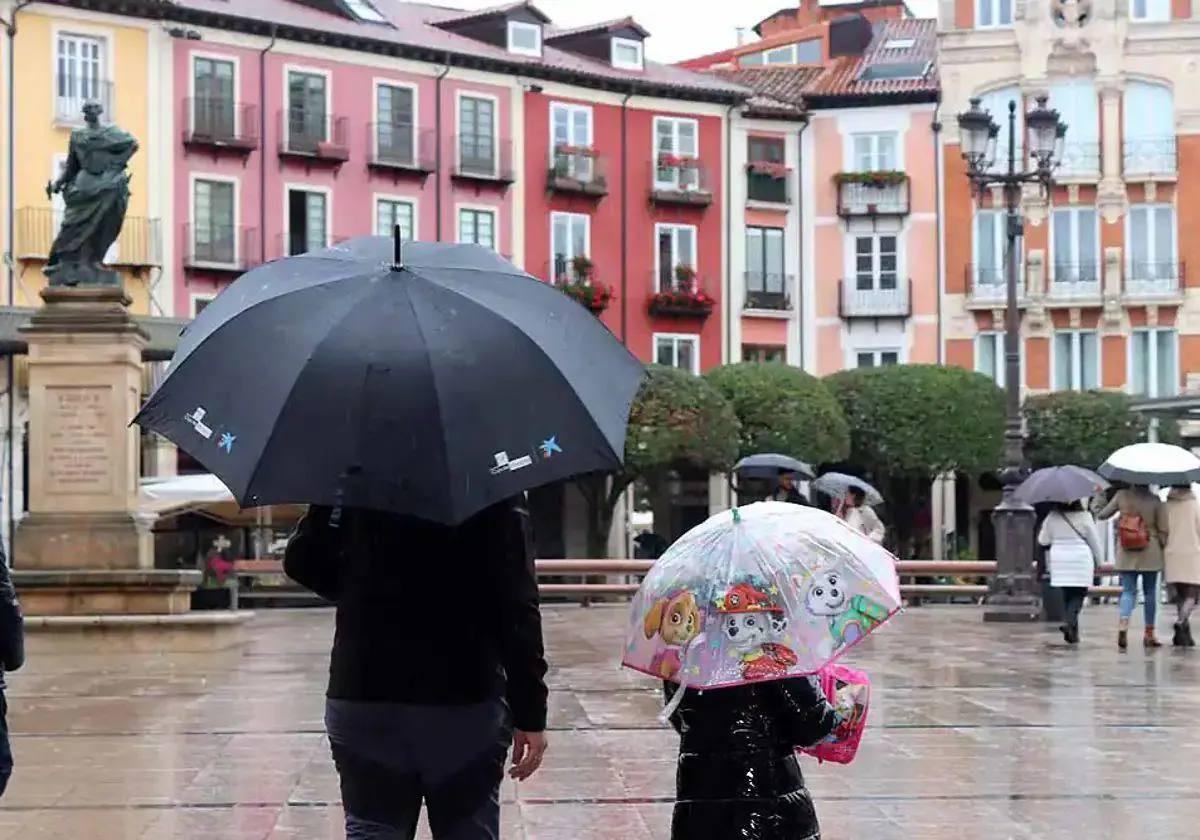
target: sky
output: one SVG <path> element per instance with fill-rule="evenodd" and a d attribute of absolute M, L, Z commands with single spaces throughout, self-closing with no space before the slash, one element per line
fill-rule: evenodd
<path fill-rule="evenodd" d="M 534 0 L 535 5 L 560 26 L 572 26 L 631 15 L 652 34 L 646 45 L 648 58 L 661 62 L 672 62 L 721 50 L 736 45 L 738 27 L 745 27 L 747 40 L 756 39 L 751 30 L 756 23 L 782 8 L 786 8 L 799 0 L 661 0 L 642 0 L 640 4 L 630 0 Z M 436 4 L 473 9 L 497 5 L 500 0 L 428 0 Z M 907 0 L 914 15 L 931 16 L 936 15 L 936 0 Z"/>

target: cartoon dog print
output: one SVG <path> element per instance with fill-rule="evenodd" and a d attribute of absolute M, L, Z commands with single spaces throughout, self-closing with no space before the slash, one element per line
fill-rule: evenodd
<path fill-rule="evenodd" d="M 669 680 L 674 678 L 682 666 L 682 649 L 700 632 L 701 618 L 697 602 L 693 593 L 685 590 L 670 597 L 659 598 L 644 615 L 643 628 L 647 640 L 659 636 L 664 644 L 655 654 L 651 662 L 651 669 L 659 677 Z"/>
<path fill-rule="evenodd" d="M 842 647 L 855 643 L 884 621 L 888 615 L 887 609 L 863 595 L 848 596 L 841 574 L 836 571 L 826 571 L 817 574 L 808 584 L 805 595 L 805 604 L 811 614 L 828 618 L 831 635 L 836 645 Z"/>
<path fill-rule="evenodd" d="M 742 677 L 748 681 L 783 677 L 799 661 L 792 650 L 776 641 L 787 627 L 787 620 L 781 608 L 774 604 L 768 595 L 744 583 L 732 587 L 726 595 L 718 600 L 718 611 L 722 613 L 721 629 L 731 648 L 741 659 Z"/>

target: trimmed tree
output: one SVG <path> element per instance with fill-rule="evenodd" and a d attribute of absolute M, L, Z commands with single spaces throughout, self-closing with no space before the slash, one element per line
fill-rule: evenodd
<path fill-rule="evenodd" d="M 931 365 L 902 365 L 841 371 L 826 380 L 841 405 L 850 428 L 851 448 L 850 462 L 877 480 L 893 515 L 899 553 L 905 550 L 910 541 L 920 484 L 948 471 L 976 475 L 1000 465 L 1003 450 L 1004 398 L 1002 391 L 986 376 L 955 367 Z"/>
<path fill-rule="evenodd" d="M 728 470 L 737 458 L 739 433 L 738 419 L 726 399 L 704 379 L 672 368 L 652 365 L 647 368 L 647 377 L 631 409 L 626 442 L 624 467 L 620 472 L 587 475 L 575 480 L 588 507 L 587 538 L 589 557 L 606 557 L 614 507 L 628 487 L 638 479 L 654 480 L 674 468 L 688 466 L 714 471 Z"/>
<path fill-rule="evenodd" d="M 1026 398 L 1023 409 L 1028 433 L 1026 452 L 1033 468 L 1070 464 L 1096 469 L 1116 448 L 1147 440 L 1150 422 L 1148 418 L 1131 410 L 1131 398 L 1124 393 L 1105 391 L 1063 391 Z M 1159 439 L 1165 442 L 1177 442 L 1179 436 L 1177 423 L 1160 422 Z"/>
<path fill-rule="evenodd" d="M 776 363 L 737 363 L 713 369 L 704 376 L 730 403 L 740 423 L 739 453 L 741 457 L 764 452 L 778 452 L 813 463 L 839 462 L 845 459 L 850 449 L 850 433 L 842 408 L 825 383 L 795 367 Z"/>

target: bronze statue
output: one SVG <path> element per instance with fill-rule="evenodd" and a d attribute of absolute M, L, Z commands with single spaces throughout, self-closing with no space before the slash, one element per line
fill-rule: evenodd
<path fill-rule="evenodd" d="M 55 239 L 44 271 L 52 286 L 100 285 L 120 286 L 120 275 L 101 266 L 101 260 L 121 231 L 130 194 L 126 165 L 138 148 L 136 138 L 114 125 L 101 126 L 98 119 L 103 110 L 99 102 L 89 101 L 83 107 L 85 126 L 72 132 L 65 168 L 60 177 L 46 186 L 47 197 L 61 192 L 65 207 L 61 227 Z"/>

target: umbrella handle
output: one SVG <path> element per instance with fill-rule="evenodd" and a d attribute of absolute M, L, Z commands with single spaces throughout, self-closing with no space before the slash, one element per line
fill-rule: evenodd
<path fill-rule="evenodd" d="M 679 683 L 679 689 L 666 705 L 660 715 L 660 721 L 665 723 L 669 721 L 670 716 L 677 710 L 682 701 L 687 688 L 686 666 L 688 657 L 696 647 L 703 643 L 705 639 L 705 633 L 700 633 L 687 644 L 682 654 L 680 672 L 682 676 Z"/>

